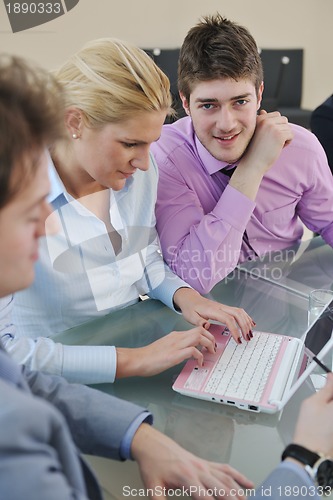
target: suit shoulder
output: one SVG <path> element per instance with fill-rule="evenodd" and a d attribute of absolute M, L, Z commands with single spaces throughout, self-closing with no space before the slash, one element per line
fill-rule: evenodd
<path fill-rule="evenodd" d="M 56 425 L 63 425 L 64 421 L 63 417 L 51 404 L 46 401 L 18 388 L 2 379 L 0 379 L 0 423 L 7 421 L 6 428 L 8 429 L 9 422 L 17 428 L 34 428 L 38 429 L 40 433 L 47 432 L 50 421 Z"/>

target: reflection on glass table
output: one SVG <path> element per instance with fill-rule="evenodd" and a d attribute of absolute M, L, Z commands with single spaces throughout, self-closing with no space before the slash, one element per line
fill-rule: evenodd
<path fill-rule="evenodd" d="M 204 401 L 195 400 L 176 394 L 172 389 L 172 384 L 182 368 L 183 363 L 153 377 L 120 379 L 114 383 L 94 386 L 98 389 L 145 406 L 155 414 L 155 426 L 187 448 L 205 458 L 229 463 L 251 478 L 258 484 L 279 461 L 280 454 L 292 434 L 300 401 L 315 390 L 310 383 L 304 384 L 280 414 L 272 415 L 254 414 Z M 192 328 L 181 316 L 157 301 L 149 299 L 62 333 L 57 339 L 66 344 L 107 345 L 134 347 L 145 345 L 173 330 L 182 330 Z M 290 291 L 244 273 L 235 279 L 221 282 L 211 292 L 210 297 L 227 304 L 243 307 L 252 315 L 260 331 L 269 331 L 299 337 L 305 332 L 307 325 L 307 299 Z M 116 498 L 121 498 L 124 484 L 140 484 L 136 466 L 132 463 L 121 464 L 90 458 L 98 473 L 108 472 L 102 479 L 103 487 L 114 494 Z"/>
<path fill-rule="evenodd" d="M 320 288 L 333 289 L 333 248 L 328 245 L 319 235 L 309 240 L 300 243 L 284 250 L 268 253 L 257 259 L 245 262 L 239 265 L 234 272 L 242 272 L 251 274 L 254 277 L 269 281 L 294 291 L 304 296 L 308 297 L 311 290 Z"/>
<path fill-rule="evenodd" d="M 256 323 L 256 329 L 262 331 L 285 334 L 295 337 L 300 337 L 305 331 L 307 327 L 307 317 L 308 299 L 285 288 L 277 286 L 268 281 L 263 280 L 248 273 L 240 272 L 238 276 L 233 278 L 228 278 L 217 284 L 207 296 L 212 299 L 230 305 L 236 305 L 243 308 L 249 313 Z"/>

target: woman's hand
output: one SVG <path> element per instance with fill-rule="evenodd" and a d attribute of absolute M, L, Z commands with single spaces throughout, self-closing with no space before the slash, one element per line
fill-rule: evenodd
<path fill-rule="evenodd" d="M 180 288 L 175 293 L 173 298 L 175 305 L 179 307 L 185 319 L 189 322 L 195 325 L 200 325 L 208 329 L 210 325 L 209 320 L 214 320 L 226 325 L 230 331 L 234 339 L 239 343 L 240 339 L 240 331 L 245 340 L 249 341 L 253 337 L 252 332 L 255 323 L 251 317 L 246 313 L 244 309 L 235 307 L 227 306 L 215 301 L 210 300 L 201 296 L 198 292 L 190 288 Z"/>
<path fill-rule="evenodd" d="M 158 374 L 171 367 L 174 366 L 191 357 L 197 360 L 199 366 L 203 365 L 203 355 L 198 347 L 206 348 L 212 354 L 215 350 L 215 341 L 214 336 L 203 327 L 197 327 L 187 331 L 174 331 L 152 343 L 147 346 L 139 348 L 116 348 L 117 354 L 117 365 L 116 378 L 121 378 L 131 376 L 150 376 Z"/>

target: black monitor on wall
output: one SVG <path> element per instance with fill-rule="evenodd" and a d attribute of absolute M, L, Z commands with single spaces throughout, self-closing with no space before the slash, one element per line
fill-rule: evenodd
<path fill-rule="evenodd" d="M 283 115 L 287 116 L 290 122 L 309 128 L 310 122 L 311 110 L 301 108 L 303 80 L 303 57 L 304 53 L 303 49 L 261 49 L 260 54 L 263 63 L 264 75 L 264 90 L 262 108 L 268 111 L 279 110 Z"/>

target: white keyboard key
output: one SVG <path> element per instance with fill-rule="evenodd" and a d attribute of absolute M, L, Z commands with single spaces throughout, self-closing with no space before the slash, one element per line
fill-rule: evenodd
<path fill-rule="evenodd" d="M 256 332 L 255 336 L 250 342 L 239 345 L 231 338 L 215 367 L 205 388 L 205 392 L 232 398 L 249 400 L 259 402 L 275 359 L 282 341 L 282 337 L 264 333 Z"/>

